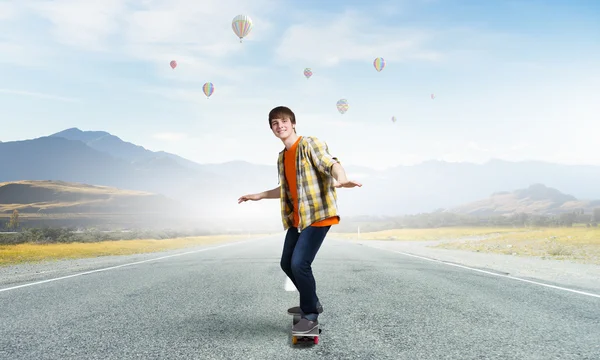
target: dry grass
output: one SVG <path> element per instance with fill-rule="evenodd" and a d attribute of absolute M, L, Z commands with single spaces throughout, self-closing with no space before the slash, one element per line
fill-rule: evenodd
<path fill-rule="evenodd" d="M 0 205 L 0 212 L 5 213 L 5 217 L 9 217 L 12 215 L 12 211 L 16 210 L 20 212 L 19 215 L 21 218 L 26 213 L 22 213 L 23 209 L 35 208 L 39 211 L 55 210 L 80 206 L 86 205 L 87 206 L 91 206 L 95 204 L 100 204 L 108 202 L 104 199 L 88 200 L 84 200 L 68 202 L 67 201 L 57 202 L 42 202 L 19 204 L 4 204 Z M 35 213 L 32 215 L 36 215 Z"/>
<path fill-rule="evenodd" d="M 395 229 L 379 231 L 375 232 L 361 233 L 359 237 L 357 233 L 335 233 L 335 237 L 348 239 L 375 240 L 421 241 L 428 241 L 456 239 L 471 237 L 491 236 L 495 236 L 503 234 L 527 231 L 527 229 L 515 228 L 500 228 L 451 227 L 445 228 L 417 229 Z"/>
<path fill-rule="evenodd" d="M 136 214 L 124 213 L 120 213 L 114 212 L 110 213 L 106 212 L 102 213 L 101 212 L 85 213 L 37 213 L 19 212 L 19 219 L 87 219 L 110 218 L 118 218 L 125 215 L 134 215 Z M 11 212 L 0 213 L 0 219 L 5 221 L 11 218 L 12 213 L 12 209 Z M 0 207 L 0 209 L 9 209 L 4 207 Z M 55 203 L 60 205 L 62 203 Z"/>
<path fill-rule="evenodd" d="M 571 228 L 511 228 L 507 227 L 499 228 L 471 228 L 465 227 L 421 229 L 397 229 L 365 233 L 361 233 L 359 238 L 358 233 L 345 233 L 335 234 L 337 238 L 368 240 L 415 241 L 441 241 L 434 247 L 449 249 L 454 249 L 488 253 L 495 253 L 518 256 L 528 256 L 572 261 L 600 265 L 600 227 L 593 227 L 575 226 Z"/>
<path fill-rule="evenodd" d="M 200 245 L 222 243 L 263 236 L 265 235 L 231 235 L 209 236 L 199 236 L 157 240 L 153 239 L 108 241 L 93 243 L 68 243 L 36 244 L 0 245 L 0 266 L 12 265 L 22 263 L 38 262 L 48 260 L 87 258 L 112 255 L 129 255 L 133 254 L 157 252 L 166 250 L 183 248 Z"/>
<path fill-rule="evenodd" d="M 522 229 L 523 231 L 501 234 L 495 237 L 476 241 L 463 240 L 440 244 L 436 246 L 442 248 L 494 253 L 521 256 L 530 256 L 563 260 L 570 260 L 583 263 L 600 264 L 600 227 L 575 227 L 567 228 Z"/>
<path fill-rule="evenodd" d="M 142 191 L 122 189 L 108 186 L 96 185 L 91 185 L 80 183 L 58 181 L 40 180 L 22 180 L 20 181 L 1 182 L 0 187 L 11 184 L 16 184 L 25 185 L 53 190 L 57 192 L 67 192 L 91 194 L 129 195 L 150 195 L 151 193 Z"/>
<path fill-rule="evenodd" d="M 115 201 L 124 201 L 124 199 L 137 199 L 155 195 L 148 192 L 116 188 L 107 186 L 82 184 L 61 181 L 39 180 L 22 180 L 18 181 L 4 182 L 0 183 L 0 187 L 9 186 L 19 195 L 19 202 L 11 204 L 0 204 L 0 212 L 10 215 L 14 210 L 23 211 L 33 209 L 40 211 L 68 211 L 83 206 L 87 207 L 104 206 L 111 204 Z M 39 198 L 37 194 L 39 189 L 52 194 L 52 201 L 34 202 Z M 79 200 L 72 200 L 73 193 L 82 199 Z M 71 200 L 65 200 L 66 195 Z M 88 212 L 88 208 L 82 210 Z"/>

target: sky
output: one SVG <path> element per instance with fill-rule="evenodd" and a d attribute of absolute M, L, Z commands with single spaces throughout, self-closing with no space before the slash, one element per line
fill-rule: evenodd
<path fill-rule="evenodd" d="M 82 130 L 102 130 L 153 151 L 167 151 L 200 163 L 217 163 L 235 160 L 274 165 L 283 145 L 269 129 L 267 114 L 274 106 L 288 106 L 296 113 L 298 134 L 326 140 L 331 153 L 343 163 L 380 169 L 432 160 L 482 162 L 493 158 L 513 161 L 538 160 L 570 164 L 600 164 L 600 20 L 600 2 L 593 0 L 489 0 L 300 1 L 284 0 L 88 0 L 0 0 L 0 141 L 14 141 L 46 136 L 74 126 Z M 240 42 L 230 26 L 233 18 L 242 13 L 253 20 L 252 31 Z M 212 82 L 216 90 L 208 100 L 201 90 L 204 83 Z M 349 110 L 340 115 L 335 102 L 347 98 Z M 377 57 L 385 58 L 385 69 L 376 72 L 373 61 Z M 305 79 L 303 70 L 311 67 L 313 76 Z M 178 61 L 175 70 L 169 66 L 170 60 Z"/>

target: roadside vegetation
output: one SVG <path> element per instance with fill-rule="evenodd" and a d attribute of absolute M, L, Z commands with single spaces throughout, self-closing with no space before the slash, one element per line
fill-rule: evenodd
<path fill-rule="evenodd" d="M 55 260 L 85 258 L 114 255 L 127 255 L 162 251 L 204 245 L 229 242 L 265 236 L 260 234 L 215 234 L 202 230 L 188 231 L 164 230 L 101 231 L 93 228 L 82 230 L 78 230 L 74 228 L 54 228 L 50 227 L 38 228 L 21 228 L 18 212 L 14 212 L 5 229 L 10 231 L 0 233 L 0 266 Z"/>
<path fill-rule="evenodd" d="M 87 258 L 115 255 L 127 255 L 156 252 L 202 245 L 239 241 L 258 236 L 259 235 L 219 235 L 217 236 L 195 236 L 189 237 L 157 239 L 110 240 L 87 242 L 75 242 L 41 243 L 31 242 L 7 245 L 0 245 L 0 266 L 13 265 L 23 263 L 31 263 L 50 260 L 57 260 Z"/>
<path fill-rule="evenodd" d="M 600 227 L 589 228 L 582 226 L 568 228 L 533 228 L 511 233 L 501 233 L 496 236 L 477 241 L 457 241 L 439 244 L 435 247 L 450 249 L 454 249 L 488 253 L 494 253 L 518 256 L 532 256 L 546 259 L 569 260 L 582 263 L 600 264 Z"/>
<path fill-rule="evenodd" d="M 17 232 L 5 233 L 0 232 L 0 245 L 12 245 L 30 243 L 40 244 L 63 243 L 91 243 L 120 240 L 154 239 L 158 240 L 178 238 L 194 236 L 202 236 L 213 235 L 205 231 L 188 231 L 164 230 L 141 230 L 119 231 L 102 231 L 95 229 L 78 230 L 73 228 L 56 228 L 46 227 L 44 228 L 31 228 L 23 229 Z"/>
<path fill-rule="evenodd" d="M 362 217 L 346 218 L 330 232 L 332 237 L 350 239 L 404 241 L 437 241 L 433 246 L 450 249 L 497 253 L 518 256 L 532 256 L 600 264 L 600 209 L 595 209 L 591 214 L 576 211 L 572 213 L 556 215 L 540 215 L 518 214 L 506 216 L 475 217 L 439 211 L 400 217 Z M 23 228 L 20 222 L 18 210 L 13 212 L 10 218 L 1 228 L 10 232 L 0 232 L 0 266 L 17 263 L 57 259 L 129 254 L 160 251 L 197 245 L 263 236 L 265 234 L 223 234 L 201 230 L 188 231 L 162 230 L 101 231 L 93 228 L 80 230 L 64 227 Z"/>
<path fill-rule="evenodd" d="M 584 224 L 574 224 L 569 227 L 454 227 L 411 229 L 396 229 L 362 233 L 341 233 L 335 234 L 335 238 L 369 240 L 408 241 L 434 241 L 433 247 L 517 256 L 531 256 L 545 259 L 568 260 L 583 263 L 600 265 L 600 227 L 589 227 Z"/>

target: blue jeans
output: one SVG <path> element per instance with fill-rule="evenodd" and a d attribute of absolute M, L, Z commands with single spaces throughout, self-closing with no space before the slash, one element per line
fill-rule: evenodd
<path fill-rule="evenodd" d="M 317 227 L 309 226 L 299 233 L 297 228 L 293 227 L 288 229 L 285 240 L 280 265 L 283 270 L 295 285 L 299 292 L 300 296 L 300 305 L 302 317 L 314 321 L 318 318 L 317 305 L 319 302 L 316 292 L 316 284 L 313 275 L 311 265 L 330 227 Z"/>

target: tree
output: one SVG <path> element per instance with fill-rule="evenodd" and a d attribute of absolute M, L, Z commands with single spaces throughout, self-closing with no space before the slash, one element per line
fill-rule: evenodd
<path fill-rule="evenodd" d="M 560 225 L 570 227 L 572 226 L 576 216 L 575 213 L 561 213 L 559 217 Z"/>
<path fill-rule="evenodd" d="M 595 208 L 593 209 L 592 222 L 600 222 L 600 208 Z"/>
<path fill-rule="evenodd" d="M 18 228 L 20 223 L 19 220 L 19 214 L 18 210 L 15 209 L 13 212 L 7 225 L 8 229 L 16 229 Z"/>

